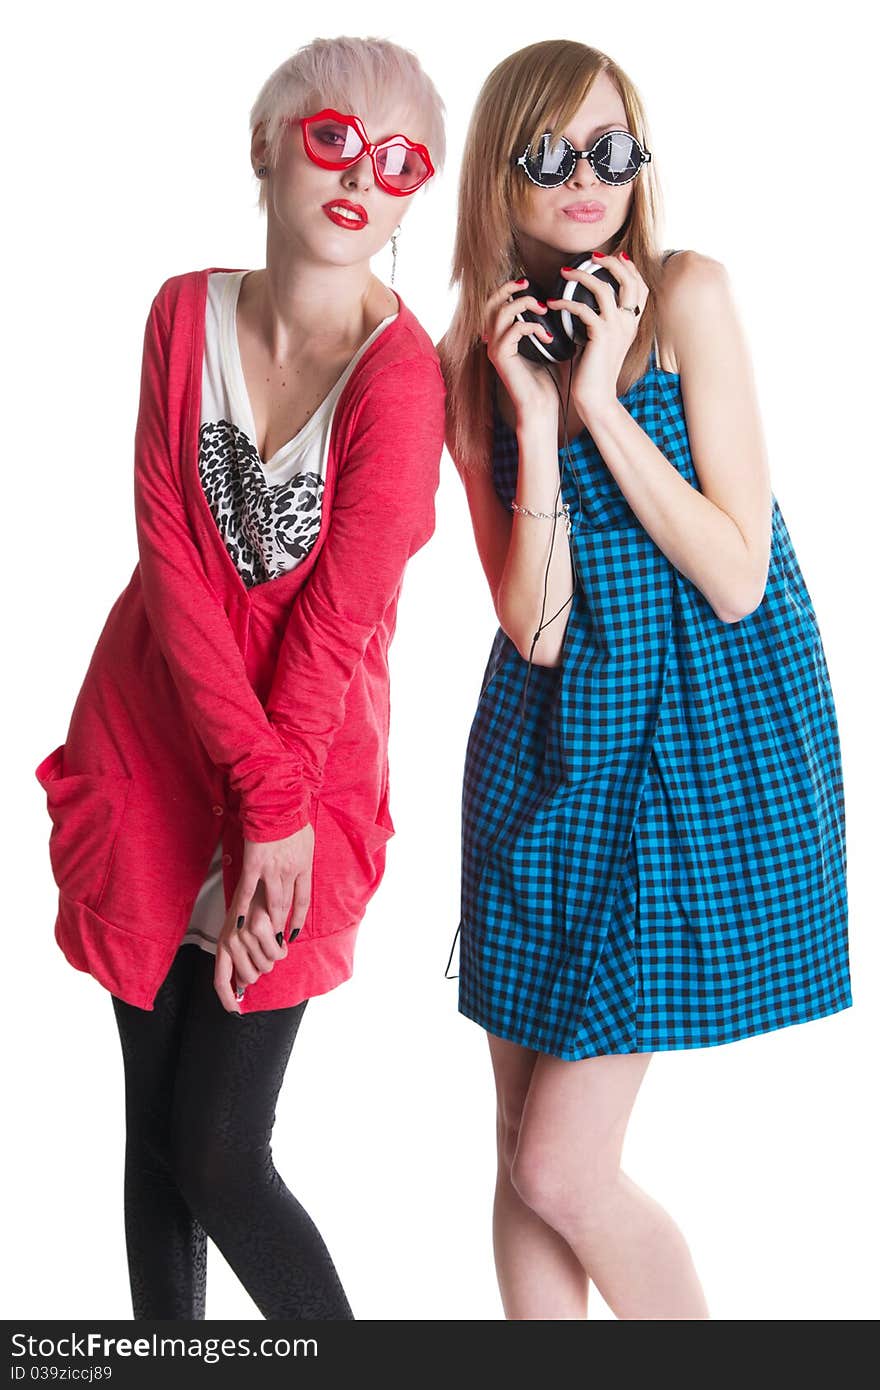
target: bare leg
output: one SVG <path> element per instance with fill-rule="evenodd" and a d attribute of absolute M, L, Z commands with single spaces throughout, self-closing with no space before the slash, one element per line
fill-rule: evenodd
<path fill-rule="evenodd" d="M 488 1034 L 498 1100 L 497 1117 L 498 1169 L 493 1218 L 494 1251 L 499 1287 L 507 1319 L 583 1319 L 587 1316 L 588 1278 L 583 1267 L 567 1242 L 523 1201 L 511 1182 L 511 1169 L 517 1147 L 521 1116 L 538 1053 Z"/>
<path fill-rule="evenodd" d="M 627 1122 L 652 1053 L 614 1054 L 569 1063 L 542 1053 L 535 1062 L 522 1114 L 519 1141 L 510 1176 L 523 1201 L 569 1243 L 612 1311 L 621 1319 L 705 1319 L 710 1316 L 685 1238 L 666 1211 L 619 1169 Z"/>

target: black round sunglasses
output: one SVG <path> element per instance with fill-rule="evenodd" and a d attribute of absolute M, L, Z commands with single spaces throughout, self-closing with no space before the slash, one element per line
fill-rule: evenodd
<path fill-rule="evenodd" d="M 589 150 L 578 151 L 565 136 L 559 137 L 555 145 L 550 146 L 551 132 L 547 132 L 538 140 L 535 150 L 528 144 L 521 155 L 513 157 L 512 162 L 515 166 L 521 166 L 531 181 L 538 186 L 547 188 L 559 186 L 571 178 L 578 160 L 586 157 L 597 177 L 604 183 L 617 186 L 623 185 L 635 179 L 643 164 L 651 161 L 651 153 L 643 148 L 633 135 L 623 130 L 613 130 L 600 136 Z"/>

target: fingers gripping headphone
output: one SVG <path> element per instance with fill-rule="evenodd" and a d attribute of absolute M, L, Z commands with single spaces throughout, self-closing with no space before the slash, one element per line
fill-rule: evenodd
<path fill-rule="evenodd" d="M 575 355 L 576 350 L 588 341 L 583 321 L 566 309 L 559 310 L 548 307 L 546 313 L 540 314 L 530 309 L 524 309 L 515 316 L 520 322 L 539 323 L 553 335 L 551 342 L 544 343 L 536 335 L 526 334 L 519 340 L 518 349 L 528 359 L 539 364 L 568 361 Z M 553 290 L 549 295 L 534 282 L 513 294 L 512 299 L 534 295 L 545 303 L 553 298 L 584 303 L 595 312 L 599 312 L 599 304 L 590 290 L 579 282 L 559 275 Z M 618 299 L 619 283 L 608 269 L 593 261 L 591 253 L 572 258 L 571 268 L 582 270 L 609 284 Z"/>

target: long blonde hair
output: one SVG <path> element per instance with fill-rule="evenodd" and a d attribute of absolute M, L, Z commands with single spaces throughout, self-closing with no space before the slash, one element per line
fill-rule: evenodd
<path fill-rule="evenodd" d="M 554 142 L 583 102 L 598 74 L 605 71 L 620 91 L 630 130 L 645 148 L 651 148 L 646 116 L 636 87 L 612 59 L 599 50 L 571 40 L 547 40 L 519 49 L 496 66 L 482 85 L 469 125 L 460 172 L 457 225 L 450 286 L 460 285 L 458 304 L 447 332 L 438 346 L 447 386 L 447 444 L 457 467 L 462 471 L 490 466 L 492 423 L 490 390 L 493 371 L 481 340 L 485 301 L 502 282 L 519 274 L 514 224 L 526 210 L 533 187 L 511 163 L 511 156 L 550 130 Z M 616 254 L 625 250 L 636 264 L 651 292 L 623 367 L 636 379 L 646 371 L 656 322 L 654 299 L 662 262 L 657 239 L 661 197 L 652 162 L 644 165 L 635 181 L 629 213 L 610 251 Z"/>

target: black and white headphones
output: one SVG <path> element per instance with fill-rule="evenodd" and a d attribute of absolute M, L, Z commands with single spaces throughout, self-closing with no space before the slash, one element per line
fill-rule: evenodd
<path fill-rule="evenodd" d="M 527 308 L 515 316 L 521 321 L 540 324 L 553 335 L 551 342 L 543 342 L 535 335 L 525 335 L 519 340 L 518 349 L 522 354 L 535 363 L 570 361 L 578 348 L 586 343 L 587 337 L 582 320 L 566 309 L 559 310 L 548 307 L 546 313 L 540 314 Z M 521 290 L 517 290 L 512 297 L 535 296 L 545 303 L 552 299 L 562 299 L 584 303 L 598 313 L 599 305 L 594 295 L 581 282 L 559 275 L 553 290 L 549 295 L 534 281 Z M 583 270 L 610 284 L 618 299 L 619 283 L 610 271 L 593 260 L 592 252 L 572 257 L 571 268 Z"/>

